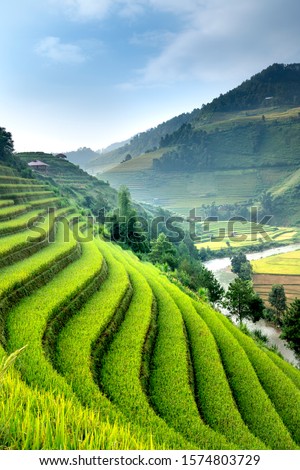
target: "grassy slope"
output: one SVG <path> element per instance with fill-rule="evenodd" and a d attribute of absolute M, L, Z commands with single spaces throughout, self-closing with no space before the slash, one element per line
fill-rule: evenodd
<path fill-rule="evenodd" d="M 107 203 L 108 206 L 114 206 L 116 201 L 117 195 L 116 191 L 112 189 L 109 185 L 102 181 L 100 181 L 83 171 L 77 166 L 66 160 L 57 158 L 51 154 L 30 152 L 28 153 L 21 153 L 17 154 L 23 161 L 27 163 L 33 160 L 38 159 L 49 165 L 47 172 L 47 175 L 37 174 L 38 178 L 44 181 L 49 181 L 50 183 L 58 186 L 62 195 L 66 197 L 74 204 L 74 203 L 87 208 L 86 198 L 89 198 L 94 201 L 101 200 Z"/>
<path fill-rule="evenodd" d="M 297 426 L 300 416 L 297 409 L 289 413 L 289 403 L 280 401 L 280 390 L 288 391 L 292 401 L 300 397 L 293 384 L 300 382 L 298 370 L 288 370 L 272 361 L 273 375 L 267 375 L 262 381 L 261 371 L 268 367 L 271 361 L 255 350 L 253 341 L 242 343 L 235 329 L 227 333 L 216 313 L 204 304 L 192 304 L 190 299 L 166 280 L 156 268 L 139 262 L 133 255 L 99 241 L 81 243 L 81 258 L 69 259 L 69 264 L 34 287 L 26 283 L 31 277 L 47 268 L 47 253 L 50 261 L 60 254 L 62 241 L 59 235 L 56 246 L 45 248 L 30 258 L 14 264 L 16 271 L 11 267 L 0 268 L 0 274 L 11 278 L 5 290 L 13 295 L 11 307 L 1 320 L 5 326 L 6 345 L 9 352 L 28 344 L 18 363 L 20 374 L 15 370 L 4 379 L 0 392 L 2 410 L 0 438 L 0 448 L 29 449 L 52 448 L 116 449 L 163 448 L 188 448 L 201 443 L 206 448 L 240 448 L 249 447 L 296 448 L 290 434 L 299 442 Z M 112 333 L 109 354 L 104 362 L 118 360 L 109 395 L 114 395 L 115 407 L 100 393 L 92 372 L 95 359 L 91 350 L 96 339 L 103 340 Z M 228 397 L 228 407 L 238 407 L 234 417 L 240 432 L 235 435 L 228 422 L 226 432 L 221 422 L 213 419 L 223 401 L 218 401 L 214 408 L 213 373 L 223 376 L 218 384 L 218 396 Z M 124 282 L 129 277 L 134 292 L 124 318 L 110 333 L 106 326 L 119 302 L 117 285 Z M 209 337 L 214 354 L 213 370 L 206 370 L 207 380 L 205 387 L 201 384 L 202 368 L 210 368 L 209 359 L 198 340 L 195 324 Z M 151 328 L 152 306 L 156 300 L 158 309 L 155 338 L 147 353 L 144 346 Z M 150 366 L 147 392 L 139 383 L 147 355 Z M 202 391 L 211 400 L 203 411 L 196 392 Z M 23 283 L 28 295 L 21 300 L 14 291 Z M 114 368 L 103 366 L 103 353 L 100 348 L 99 367 L 109 375 Z M 129 394 L 127 388 L 114 390 L 115 384 L 134 383 L 134 387 Z M 117 367 L 123 359 L 122 350 L 130 356 L 126 366 Z M 135 397 L 139 402 L 139 412 L 145 413 L 144 418 L 135 412 Z M 72 238 L 67 244 L 71 251 L 76 245 Z M 281 383 L 271 384 L 274 373 Z M 109 268 L 103 277 L 102 269 L 105 265 Z M 51 341 L 51 331 L 58 340 Z M 5 353 L 0 346 L 0 359 Z M 203 353 L 203 362 L 196 356 Z M 151 419 L 151 425 L 146 421 L 147 414 Z M 92 432 L 84 433 L 86 428 L 92 428 Z M 193 387 L 193 375 L 198 384 Z M 142 300 L 147 292 L 147 303 Z M 57 374 L 56 367 L 65 375 Z M 64 370 L 63 361 L 69 373 Z M 126 367 L 132 368 L 126 374 Z M 203 320 L 196 316 L 199 312 Z"/>
<path fill-rule="evenodd" d="M 255 273 L 277 274 L 288 275 L 300 275 L 300 251 L 294 251 L 296 252 L 287 253 L 276 255 L 252 262 L 253 269 Z"/>
<path fill-rule="evenodd" d="M 216 113 L 195 123 L 195 127 L 209 132 L 210 150 L 214 157 L 213 170 L 204 169 L 195 173 L 179 172 L 158 172 L 152 170 L 152 162 L 154 158 L 160 158 L 161 154 L 173 148 L 166 148 L 141 155 L 128 162 L 116 166 L 100 176 L 110 181 L 113 186 L 117 187 L 123 184 L 127 185 L 136 199 L 159 204 L 168 208 L 184 213 L 191 209 L 214 201 L 218 204 L 244 202 L 259 195 L 263 190 L 267 190 L 275 186 L 279 192 L 283 192 L 282 183 L 287 190 L 289 185 L 293 187 L 297 182 L 298 174 L 294 175 L 300 160 L 299 148 L 300 122 L 298 115 L 299 108 L 287 109 L 283 107 L 278 109 L 261 109 L 236 113 Z M 254 135 L 256 124 L 262 126 L 262 115 L 266 116 L 256 148 L 253 150 Z M 278 219 L 280 214 L 276 213 Z"/>
<path fill-rule="evenodd" d="M 275 243 L 286 244 L 298 241 L 299 235 L 299 229 L 295 228 L 279 227 L 264 225 L 243 221 L 231 221 L 208 222 L 209 224 L 202 224 L 203 230 L 200 236 L 201 238 L 196 245 L 198 249 L 209 247 L 212 250 L 218 250 L 222 248 L 226 248 L 230 245 L 231 248 L 236 249 L 253 245 L 261 246 L 261 243 L 270 242 Z"/>

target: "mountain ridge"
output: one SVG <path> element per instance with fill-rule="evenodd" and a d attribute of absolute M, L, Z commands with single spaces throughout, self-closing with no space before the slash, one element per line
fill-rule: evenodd
<path fill-rule="evenodd" d="M 199 108 L 195 108 L 192 112 L 183 113 L 145 132 L 139 133 L 131 139 L 130 143 L 113 151 L 106 154 L 106 168 L 111 163 L 121 162 L 128 152 L 134 158 L 144 153 L 159 148 L 162 139 L 177 132 L 183 125 L 191 124 L 193 128 L 198 128 L 204 125 L 215 122 L 218 118 L 217 113 L 229 113 L 241 111 L 250 111 L 258 108 L 268 110 L 278 107 L 295 107 L 300 106 L 300 64 L 279 64 L 275 63 L 258 73 L 254 75 L 249 79 L 244 81 L 238 86 L 208 103 Z M 87 168 L 97 172 L 97 166 L 101 167 L 101 157 L 89 162 Z M 230 118 L 229 114 L 226 118 Z"/>

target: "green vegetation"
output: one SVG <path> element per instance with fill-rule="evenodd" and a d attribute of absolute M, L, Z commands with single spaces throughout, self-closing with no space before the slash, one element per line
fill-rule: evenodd
<path fill-rule="evenodd" d="M 64 227 L 60 224 L 59 225 L 54 243 L 48 244 L 48 246 L 29 257 L 10 266 L 5 267 L 0 270 L 1 277 L 0 296 L 0 300 L 13 291 L 20 288 L 44 271 L 50 268 L 62 258 L 69 255 L 73 251 L 77 249 L 77 243 L 74 238 L 71 230 L 66 231 Z M 66 244 L 66 236 L 69 236 L 70 242 Z"/>
<path fill-rule="evenodd" d="M 192 363 L 195 379 L 195 395 L 200 413 L 207 424 L 217 431 L 225 435 L 228 440 L 236 443 L 247 448 L 264 448 L 263 444 L 251 434 L 242 419 L 234 401 L 220 358 L 217 346 L 213 336 L 204 321 L 200 318 L 192 304 L 192 300 L 187 298 L 179 289 L 162 278 L 161 282 L 169 293 L 175 300 L 177 305 L 181 310 L 187 333 L 188 341 L 191 352 Z"/>
<path fill-rule="evenodd" d="M 111 400 L 116 403 L 125 415 L 151 433 L 154 443 L 159 443 L 178 448 L 184 445 L 184 440 L 166 425 L 164 421 L 157 416 L 151 407 L 141 383 L 141 366 L 144 342 L 149 330 L 152 317 L 153 301 L 153 294 L 145 278 L 135 269 L 128 262 L 124 261 L 124 256 L 122 252 L 112 248 L 113 255 L 126 269 L 129 275 L 133 291 L 131 301 L 124 320 L 109 346 L 106 354 L 101 358 L 99 348 L 97 353 L 102 364 L 100 375 L 100 381 Z M 117 286 L 111 283 L 111 290 Z"/>
<path fill-rule="evenodd" d="M 286 379 L 282 371 L 278 369 L 275 365 L 255 343 L 247 336 L 234 327 L 225 317 L 220 315 L 220 319 L 223 323 L 244 349 L 253 367 L 262 386 L 275 406 L 278 413 L 296 443 L 300 444 L 300 418 L 294 412 L 294 408 L 300 408 L 300 392 L 291 380 Z M 294 406 L 289 406 L 291 402 Z"/>
<path fill-rule="evenodd" d="M 205 305 L 195 304 L 195 308 L 207 324 L 213 334 L 218 346 L 226 375 L 234 397 L 242 417 L 252 433 L 258 437 L 266 444 L 274 449 L 296 448 L 289 433 L 283 424 L 276 411 L 268 395 L 262 387 L 254 369 L 245 351 L 230 331 L 224 326 L 222 315 L 218 315 Z M 226 325 L 230 325 L 227 319 Z M 280 399 L 284 400 L 283 395 Z"/>
<path fill-rule="evenodd" d="M 255 322 L 263 318 L 264 310 L 264 304 L 262 300 L 254 291 L 251 282 L 247 280 L 242 280 L 241 278 L 237 278 L 232 282 L 231 282 L 227 291 L 224 298 L 223 304 L 229 311 L 232 316 L 237 316 L 240 325 L 244 319 L 248 319 Z"/>
<path fill-rule="evenodd" d="M 7 373 L 0 387 L 0 450 L 32 450 L 55 449 L 65 450 L 75 449 L 79 450 L 102 449 L 111 449 L 115 450 L 151 448 L 151 442 L 138 440 L 133 435 L 128 426 L 122 426 L 102 421 L 99 412 L 83 408 L 76 400 L 67 399 L 62 395 L 54 396 L 51 392 L 44 393 L 28 386 L 21 380 L 19 375 L 15 370 Z M 5 358 L 3 350 L 0 346 L 0 357 Z"/>
<path fill-rule="evenodd" d="M 117 199 L 117 192 L 109 186 L 107 182 L 98 180 L 67 160 L 54 155 L 41 152 L 23 152 L 16 155 L 26 166 L 30 162 L 37 159 L 49 165 L 47 169 L 47 173 L 35 172 L 35 175 L 42 184 L 48 183 L 57 188 L 62 196 L 67 198 L 72 205 L 78 205 L 84 209 L 91 210 L 96 216 L 101 209 L 109 210 L 115 207 Z"/>
<path fill-rule="evenodd" d="M 238 87 L 199 109 L 195 109 L 192 113 L 181 115 L 145 133 L 140 133 L 132 139 L 130 143 L 92 161 L 90 167 L 93 172 L 97 171 L 115 187 L 126 183 L 135 199 L 157 204 L 185 215 L 195 207 L 204 214 L 207 205 L 214 203 L 220 212 L 228 211 L 228 206 L 238 204 L 238 215 L 243 215 L 244 210 L 254 203 L 262 208 L 261 196 L 267 192 L 270 197 L 272 211 L 267 215 L 273 215 L 274 223 L 285 225 L 299 225 L 300 217 L 299 207 L 296 202 L 299 198 L 299 147 L 300 114 L 299 64 L 274 64 L 265 70 L 247 80 Z M 134 158 L 125 162 L 128 153 Z"/>
<path fill-rule="evenodd" d="M 0 200 L 0 208 L 4 208 L 9 207 L 14 205 L 14 201 L 12 200 Z M 1 166 L 0 168 L 1 170 Z"/>
<path fill-rule="evenodd" d="M 255 273 L 290 275 L 300 275 L 300 250 L 291 252 L 275 255 L 251 262 Z"/>
<path fill-rule="evenodd" d="M 283 317 L 281 338 L 287 341 L 288 346 L 293 350 L 300 360 L 300 327 L 299 329 L 300 323 L 300 299 L 295 299 L 291 304 L 285 313 Z"/>
<path fill-rule="evenodd" d="M 238 277 L 244 281 L 247 281 L 252 279 L 252 269 L 251 264 L 247 259 L 246 255 L 242 252 L 238 252 L 238 253 L 234 255 L 231 259 L 231 268 L 232 272 L 238 275 Z"/>
<path fill-rule="evenodd" d="M 135 237 L 137 258 L 133 253 L 105 240 L 109 233 L 101 223 L 94 225 L 84 218 L 91 210 L 71 204 L 59 188 L 54 188 L 55 196 L 39 199 L 39 190 L 29 192 L 29 199 L 22 204 L 15 204 L 27 184 L 38 189 L 39 181 L 47 176 L 27 179 L 20 174 L 18 158 L 10 160 L 8 151 L 6 166 L 0 166 L 0 185 L 15 185 L 19 189 L 10 203 L 1 193 L 0 230 L 21 230 L 0 237 L 0 342 L 0 449 L 209 449 L 296 449 L 300 439 L 299 427 L 300 372 L 267 350 L 262 342 L 258 346 L 198 297 L 208 297 L 213 304 L 224 294 L 213 275 L 203 267 L 193 242 L 186 238 L 177 247 L 168 237 L 168 230 L 157 237 L 139 230 L 138 210 L 125 187 L 119 194 L 120 215 L 116 214 L 115 231 L 122 215 L 133 219 L 130 235 L 123 245 L 129 247 Z M 58 209 L 29 228 L 23 228 L 23 221 L 52 207 L 54 201 Z M 139 260 L 148 260 L 151 255 L 160 268 Z M 62 168 L 71 168 L 71 164 L 63 160 Z M 46 193 L 51 196 L 52 186 Z M 153 213 L 149 206 L 147 214 Z"/>
<path fill-rule="evenodd" d="M 283 285 L 278 284 L 274 284 L 272 287 L 270 294 L 269 292 L 268 300 L 274 312 L 274 318 L 277 324 L 279 325 L 282 323 L 284 314 L 286 310 L 287 306 L 287 301 L 284 288 Z"/>
<path fill-rule="evenodd" d="M 27 211 L 30 206 L 26 205 L 22 204 L 24 205 L 15 205 L 17 206 L 12 205 L 7 207 L 1 208 L 1 205 L 0 208 L 0 221 L 4 220 L 8 220 L 15 217 L 16 216 L 22 214 Z"/>
<path fill-rule="evenodd" d="M 181 313 L 173 299 L 157 281 L 155 277 L 144 270 L 144 274 L 150 285 L 156 298 L 158 311 L 157 326 L 157 334 L 152 362 L 153 369 L 150 379 L 151 401 L 158 412 L 165 419 L 167 423 L 181 433 L 189 440 L 195 442 L 198 446 L 206 448 L 235 448 L 232 444 L 224 439 L 222 435 L 212 431 L 201 419 L 189 381 L 189 374 L 187 358 L 187 348 Z"/>
<path fill-rule="evenodd" d="M 26 213 L 11 220 L 3 222 L 0 221 L 0 236 L 21 231 L 35 224 L 39 219 L 39 218 L 44 212 L 40 210 L 35 210 Z"/>

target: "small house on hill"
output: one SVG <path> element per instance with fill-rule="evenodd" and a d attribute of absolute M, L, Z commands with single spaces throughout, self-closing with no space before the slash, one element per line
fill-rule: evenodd
<path fill-rule="evenodd" d="M 36 160 L 29 162 L 28 165 L 32 170 L 41 172 L 46 173 L 48 173 L 47 172 L 49 165 L 39 160 Z"/>

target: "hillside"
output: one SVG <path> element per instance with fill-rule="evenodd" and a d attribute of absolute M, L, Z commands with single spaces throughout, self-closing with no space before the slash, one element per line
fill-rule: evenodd
<path fill-rule="evenodd" d="M 146 146 L 146 138 L 139 137 L 145 145 L 142 153 L 131 160 L 117 165 L 103 173 L 102 177 L 106 179 L 115 187 L 126 183 L 135 198 L 162 205 L 172 210 L 185 214 L 191 209 L 214 202 L 219 205 L 230 204 L 247 204 L 249 200 L 258 200 L 264 191 L 272 191 L 298 170 L 300 162 L 300 65 L 296 64 L 287 66 L 275 64 L 247 81 L 240 86 L 215 100 L 201 109 L 185 116 L 185 122 L 171 133 L 167 133 L 161 137 L 158 147 L 154 150 Z M 297 218 L 286 213 L 284 218 L 274 204 L 275 222 L 280 224 L 295 223 Z M 122 153 L 120 148 L 118 158 L 124 156 L 125 146 Z"/>
<path fill-rule="evenodd" d="M 120 163 L 128 153 L 134 158 L 145 152 L 158 147 L 160 143 L 161 138 L 167 134 L 172 133 L 180 128 L 184 124 L 190 122 L 192 116 L 188 113 L 183 113 L 183 114 L 161 124 L 160 125 L 145 132 L 142 132 L 134 136 L 130 141 L 123 146 L 119 147 L 118 144 L 116 149 L 104 153 L 95 159 L 90 161 L 87 166 L 88 170 L 94 173 L 99 171 L 102 172 L 106 170 L 113 165 Z"/>
<path fill-rule="evenodd" d="M 57 187 L 61 195 L 67 197 L 69 201 L 82 207 L 93 210 L 95 213 L 102 208 L 110 209 L 116 206 L 117 194 L 116 190 L 112 189 L 107 182 L 98 180 L 67 160 L 57 157 L 52 154 L 48 154 L 41 152 L 29 152 L 25 153 L 20 153 L 16 154 L 26 166 L 30 161 L 39 160 L 48 165 L 47 172 L 36 172 L 35 176 L 43 182 L 47 182 Z"/>
<path fill-rule="evenodd" d="M 182 449 L 297 449 L 300 444 L 300 372 L 275 354 L 260 346 L 207 304 L 186 294 L 172 283 L 154 266 L 140 261 L 130 252 L 91 235 L 86 225 L 66 199 L 52 193 L 51 187 L 34 178 L 22 178 L 16 169 L 0 165 L 1 192 L 0 197 L 0 340 L 0 360 L 12 354 L 0 367 L 0 449 Z M 48 207 L 57 207 L 54 217 L 41 219 Z M 27 217 L 35 226 L 23 226 Z M 35 222 L 32 218 L 34 210 L 39 210 Z"/>
<path fill-rule="evenodd" d="M 275 64 L 250 78 L 234 89 L 216 98 L 210 103 L 202 105 L 201 109 L 196 108 L 190 113 L 184 113 L 171 119 L 148 131 L 139 133 L 128 143 L 122 147 L 118 147 L 116 151 L 112 151 L 105 155 L 105 159 L 101 157 L 92 160 L 89 165 L 90 169 L 102 171 L 101 166 L 107 166 L 107 158 L 113 163 L 120 162 L 128 152 L 133 158 L 143 153 L 159 147 L 161 143 L 161 139 L 176 132 L 179 128 L 185 124 L 191 124 L 193 128 L 199 128 L 200 126 L 234 118 L 236 113 L 247 111 L 246 116 L 252 111 L 257 114 L 255 110 L 259 109 L 267 112 L 273 109 L 290 108 L 295 108 L 300 106 L 300 64 L 291 64 L 287 65 L 279 64 Z"/>

